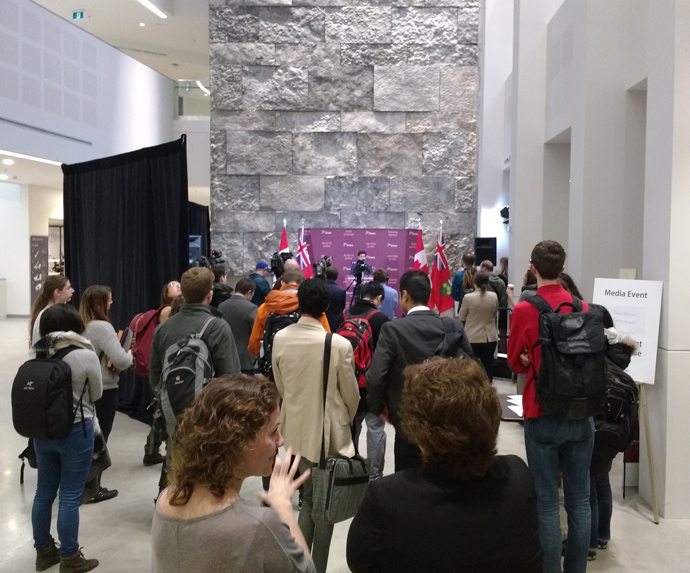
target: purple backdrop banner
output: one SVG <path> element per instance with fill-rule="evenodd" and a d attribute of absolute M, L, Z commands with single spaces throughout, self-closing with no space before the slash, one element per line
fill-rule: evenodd
<path fill-rule="evenodd" d="M 348 290 L 347 304 L 349 305 L 354 286 L 352 282 L 354 277 L 350 273 L 352 263 L 357 260 L 358 251 L 363 250 L 367 252 L 367 261 L 374 271 L 379 268 L 387 269 L 389 279 L 388 285 L 398 291 L 399 280 L 403 273 L 412 268 L 416 246 L 417 229 L 358 229 L 336 228 L 313 228 L 305 230 L 305 236 L 312 264 L 327 254 L 332 257 L 333 263 L 339 271 L 338 283 Z M 402 316 L 399 306 L 396 310 L 396 317 Z M 363 278 L 364 282 L 372 278 L 365 275 Z"/>

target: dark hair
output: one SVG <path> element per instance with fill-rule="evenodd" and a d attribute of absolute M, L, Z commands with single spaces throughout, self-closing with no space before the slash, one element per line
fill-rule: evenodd
<path fill-rule="evenodd" d="M 494 266 L 491 260 L 485 260 L 481 262 L 480 267 L 481 270 L 485 270 L 489 272 L 493 272 Z"/>
<path fill-rule="evenodd" d="M 359 256 L 363 254 L 365 255 L 367 254 L 366 251 L 362 250 L 361 249 L 358 253 L 358 257 Z"/>
<path fill-rule="evenodd" d="M 482 368 L 474 360 L 433 358 L 424 363 L 407 367 L 404 372 L 405 381 L 401 399 L 400 416 L 404 433 L 421 448 L 423 464 L 433 472 L 456 479 L 468 480 L 485 475 L 494 460 L 496 453 L 496 443 L 501 415 L 501 408 L 496 391 L 492 386 Z"/>
<path fill-rule="evenodd" d="M 218 265 L 212 267 L 211 270 L 213 272 L 214 278 L 214 283 L 219 283 L 221 279 L 222 278 L 226 276 L 226 270 L 225 266 Z"/>
<path fill-rule="evenodd" d="M 81 335 L 84 331 L 84 324 L 77 310 L 72 305 L 64 303 L 57 303 L 47 308 L 41 316 L 39 326 L 39 332 L 42 337 L 52 332 L 65 331 L 72 331 Z"/>
<path fill-rule="evenodd" d="M 475 257 L 474 253 L 465 253 L 462 257 L 462 262 L 465 268 L 474 266 L 475 262 Z"/>
<path fill-rule="evenodd" d="M 301 313 L 318 319 L 328 308 L 330 300 L 330 287 L 324 281 L 316 279 L 306 279 L 298 286 L 298 300 Z"/>
<path fill-rule="evenodd" d="M 373 279 L 375 282 L 382 283 L 387 283 L 389 279 L 388 274 L 386 270 L 382 268 L 380 268 L 375 271 L 373 275 Z"/>
<path fill-rule="evenodd" d="M 170 305 L 170 312 L 169 317 L 174 315 L 178 313 L 183 305 L 186 303 L 185 297 L 182 294 L 174 299 Z"/>
<path fill-rule="evenodd" d="M 489 278 L 490 274 L 485 271 L 479 271 L 474 274 L 473 284 L 483 292 L 485 292 L 487 287 L 489 283 Z"/>
<path fill-rule="evenodd" d="M 92 320 L 101 320 L 109 322 L 108 309 L 108 305 L 111 295 L 111 290 L 109 286 L 93 285 L 87 288 L 81 296 L 79 312 L 81 318 L 85 326 L 89 324 Z"/>
<path fill-rule="evenodd" d="M 424 271 L 418 270 L 409 270 L 402 275 L 399 285 L 400 292 L 406 291 L 411 300 L 417 304 L 427 304 L 431 293 L 431 285 L 429 277 Z"/>
<path fill-rule="evenodd" d="M 282 285 L 291 284 L 295 284 L 300 285 L 304 280 L 304 274 L 302 270 L 298 268 L 287 268 L 281 277 L 282 281 Z"/>
<path fill-rule="evenodd" d="M 572 278 L 567 274 L 563 272 L 559 274 L 558 280 L 562 287 L 570 293 L 581 300 L 584 300 L 579 290 L 575 284 Z"/>
<path fill-rule="evenodd" d="M 532 285 L 536 285 L 537 283 L 536 275 L 530 270 L 528 269 L 525 274 L 525 279 L 524 286 Z"/>
<path fill-rule="evenodd" d="M 203 303 L 206 298 L 213 288 L 214 276 L 210 269 L 201 267 L 195 267 L 186 271 L 181 278 L 181 285 L 182 293 L 188 303 L 196 304 Z"/>
<path fill-rule="evenodd" d="M 462 287 L 466 290 L 472 288 L 474 284 L 474 278 L 477 271 L 475 271 L 474 267 L 467 267 L 463 275 Z"/>
<path fill-rule="evenodd" d="M 62 275 L 50 275 L 44 280 L 41 291 L 35 300 L 32 308 L 30 320 L 30 326 L 29 330 L 30 334 L 30 345 L 34 326 L 36 320 L 41 311 L 47 307 L 52 301 L 53 295 L 56 290 L 60 291 L 64 289 L 68 281 L 66 277 Z"/>
<path fill-rule="evenodd" d="M 359 295 L 361 299 L 374 299 L 381 295 L 385 299 L 385 292 L 382 283 L 373 281 L 361 284 L 359 291 Z"/>
<path fill-rule="evenodd" d="M 502 257 L 499 259 L 500 267 L 500 273 L 498 273 L 507 277 L 508 273 L 508 267 L 509 261 L 508 257 Z"/>
<path fill-rule="evenodd" d="M 606 307 L 602 305 L 591 303 L 589 303 L 589 309 L 591 310 L 595 309 L 601 312 L 603 318 L 604 328 L 614 328 L 615 326 L 612 317 Z"/>
<path fill-rule="evenodd" d="M 251 291 L 255 291 L 257 285 L 250 279 L 245 277 L 240 279 L 237 283 L 235 287 L 235 292 L 238 294 L 245 294 Z"/>
<path fill-rule="evenodd" d="M 171 283 L 176 282 L 178 282 L 173 280 L 172 280 L 167 282 L 164 286 L 163 290 L 162 290 L 160 302 L 161 306 L 166 305 L 170 305 L 173 301 L 174 299 L 169 296 L 168 293 L 168 289 Z"/>
<path fill-rule="evenodd" d="M 536 270 L 543 279 L 550 280 L 556 280 L 563 269 L 566 257 L 566 254 L 563 248 L 558 242 L 551 240 L 545 240 L 540 242 L 533 248 L 530 259 Z"/>
<path fill-rule="evenodd" d="M 222 497 L 242 462 L 246 448 L 253 442 L 259 432 L 269 421 L 271 414 L 279 404 L 279 396 L 275 383 L 264 377 L 258 377 L 241 374 L 223 375 L 211 381 L 199 394 L 190 407 L 185 410 L 178 421 L 171 471 L 168 477 L 170 486 L 168 499 L 171 505 L 184 505 L 189 501 L 195 486 L 203 484 L 217 497 Z"/>
<path fill-rule="evenodd" d="M 326 279 L 333 280 L 337 280 L 337 279 L 339 275 L 338 269 L 334 266 L 327 266 L 325 269 L 325 275 Z"/>

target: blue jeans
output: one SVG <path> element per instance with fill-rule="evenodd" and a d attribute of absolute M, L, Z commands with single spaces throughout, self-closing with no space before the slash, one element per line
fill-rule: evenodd
<path fill-rule="evenodd" d="M 563 570 L 567 573 L 582 573 L 586 571 L 591 522 L 589 469 L 594 439 L 594 423 L 592 418 L 581 420 L 558 420 L 543 416 L 525 420 L 525 443 L 529 467 L 533 477 L 536 492 L 541 544 L 544 555 L 543 573 L 560 573 L 562 545 L 560 523 L 560 506 L 558 488 L 558 471 L 562 471 L 565 504 L 568 520 L 568 541 Z"/>
<path fill-rule="evenodd" d="M 54 542 L 50 532 L 52 506 L 59 488 L 60 494 L 57 523 L 58 536 L 60 543 L 60 555 L 67 556 L 75 554 L 79 549 L 78 541 L 79 519 L 79 503 L 89 472 L 93 455 L 94 438 L 92 420 L 86 420 L 86 437 L 81 421 L 74 424 L 70 433 L 62 438 L 52 440 L 44 439 L 34 440 L 38 468 L 37 485 L 32 511 L 32 523 L 35 548 L 40 549 L 48 547 Z"/>
<path fill-rule="evenodd" d="M 608 473 L 590 477 L 590 488 L 591 524 L 590 549 L 597 549 L 599 540 L 606 541 L 610 540 L 610 526 L 613 506 L 612 501 L 612 492 Z"/>
<path fill-rule="evenodd" d="M 353 424 L 353 441 L 358 446 L 363 422 L 366 422 L 367 428 L 367 456 L 371 462 L 370 477 L 370 482 L 382 477 L 384 468 L 386 443 L 385 424 L 377 415 L 365 410 L 357 410 Z"/>

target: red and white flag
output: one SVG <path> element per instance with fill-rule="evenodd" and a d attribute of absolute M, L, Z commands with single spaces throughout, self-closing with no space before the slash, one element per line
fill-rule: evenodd
<path fill-rule="evenodd" d="M 418 231 L 416 249 L 415 253 L 413 266 L 413 270 L 421 270 L 427 273 L 429 272 L 428 267 L 427 260 L 424 248 L 421 229 Z"/>
<path fill-rule="evenodd" d="M 454 307 L 454 301 L 450 295 L 451 291 L 451 277 L 445 251 L 442 229 L 440 229 L 438 239 L 431 275 L 432 289 L 429 305 L 430 308 L 437 308 L 439 313 L 441 313 Z"/>
<path fill-rule="evenodd" d="M 305 279 L 312 278 L 314 275 L 308 252 L 307 246 L 304 235 L 304 227 L 302 224 L 298 239 L 298 248 L 296 256 L 296 259 L 300 267 L 304 274 Z"/>
<path fill-rule="evenodd" d="M 279 248 L 279 253 L 288 253 L 289 251 L 289 247 L 287 238 L 286 227 L 286 222 L 284 219 L 284 226 L 282 232 Z"/>

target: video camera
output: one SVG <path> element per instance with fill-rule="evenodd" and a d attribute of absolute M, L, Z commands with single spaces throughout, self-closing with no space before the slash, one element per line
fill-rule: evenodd
<path fill-rule="evenodd" d="M 199 258 L 195 265 L 199 267 L 211 268 L 215 266 L 220 266 L 225 265 L 226 261 L 223 254 L 221 250 L 217 250 L 213 249 L 209 257 L 201 256 Z"/>
<path fill-rule="evenodd" d="M 284 272 L 284 263 L 288 260 L 294 258 L 293 252 L 281 253 L 277 251 L 273 253 L 270 262 L 270 266 L 271 272 L 275 275 L 276 279 L 280 278 Z"/>
<path fill-rule="evenodd" d="M 332 266 L 332 257 L 328 255 L 325 255 L 315 263 L 312 264 L 314 270 L 314 274 L 315 278 L 325 279 L 325 272 L 326 268 Z"/>

